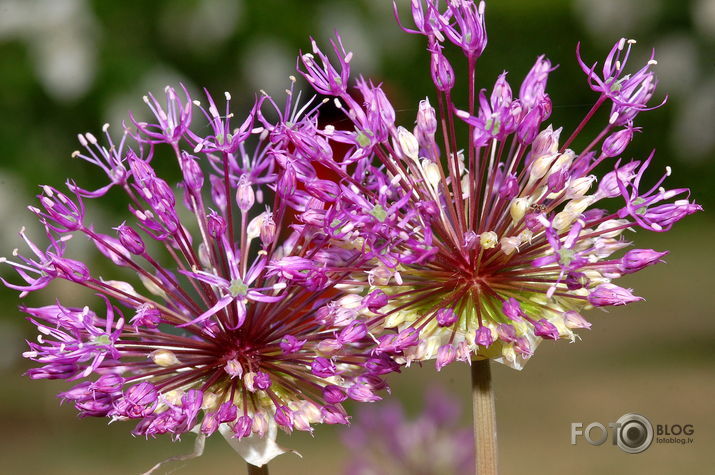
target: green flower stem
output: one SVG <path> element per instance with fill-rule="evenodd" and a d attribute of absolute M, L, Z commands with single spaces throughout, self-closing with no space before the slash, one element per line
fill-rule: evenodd
<path fill-rule="evenodd" d="M 471 368 L 474 431 L 476 452 L 476 475 L 497 475 L 497 439 L 496 416 L 494 394 L 491 381 L 490 359 L 472 361 Z"/>

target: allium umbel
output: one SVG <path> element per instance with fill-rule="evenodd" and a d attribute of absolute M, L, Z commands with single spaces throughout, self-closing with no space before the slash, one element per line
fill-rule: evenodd
<path fill-rule="evenodd" d="M 95 166 L 109 179 L 106 185 L 91 191 L 68 179 L 65 191 L 43 185 L 38 204 L 29 208 L 42 224 L 47 244 L 36 244 L 23 230 L 19 233 L 30 250 L 0 260 L 15 271 L 21 282 L 2 280 L 22 297 L 64 280 L 99 296 L 80 304 L 58 301 L 42 307 L 21 306 L 40 334 L 24 355 L 39 365 L 27 372 L 32 379 L 64 379 L 78 383 L 59 397 L 73 403 L 81 415 L 136 421 L 135 435 L 199 433 L 197 450 L 204 438 L 218 431 L 253 465 L 262 465 L 283 450 L 275 442 L 276 429 L 310 431 L 315 423 L 348 423 L 342 401 L 374 402 L 386 385 L 381 377 L 415 361 L 434 359 L 438 370 L 453 362 L 481 360 L 472 367 L 473 387 L 489 380 L 488 359 L 521 368 L 543 339 L 575 341 L 575 330 L 591 328 L 581 312 L 592 308 L 628 304 L 642 299 L 613 281 L 662 261 L 667 251 L 628 248 L 622 232 L 639 228 L 660 232 L 702 208 L 689 200 L 689 190 L 664 188 L 670 168 L 651 186 L 645 176 L 654 155 L 638 161 L 623 155 L 639 128 L 633 122 L 649 105 L 655 90 L 654 59 L 632 73 L 625 72 L 634 40 L 617 42 L 600 68 L 577 59 L 598 97 L 579 125 L 564 128 L 549 124 L 553 105 L 546 84 L 555 67 L 542 54 L 515 91 L 504 71 L 489 90 L 476 86 L 476 64 L 486 48 L 485 3 L 465 0 L 411 0 L 414 27 L 403 30 L 425 37 L 435 95 L 416 104 L 416 124 L 397 125 L 395 108 L 379 84 L 363 78 L 350 82 L 351 57 L 338 34 L 328 55 L 312 40 L 311 52 L 299 55 L 298 70 L 317 93 L 329 97 L 345 117 L 327 126 L 317 119 L 321 103 L 300 103 L 292 85 L 285 106 L 263 94 L 239 120 L 232 114 L 230 93 L 219 106 L 207 92 L 204 105 L 186 91 L 167 87 L 164 98 L 144 97 L 153 117 L 148 123 L 133 117 L 118 142 L 104 125 L 102 141 L 89 132 L 78 137 L 83 149 L 72 155 Z M 87 217 L 88 203 L 110 193 L 126 195 L 128 213 L 102 230 Z M 102 269 L 69 256 L 72 240 L 87 238 L 109 262 Z M 585 138 L 583 130 L 609 102 L 610 111 L 597 135 Z M 457 77 L 447 49 L 460 49 L 467 64 L 467 78 Z M 178 178 L 162 178 L 153 165 L 172 154 Z M 483 437 L 495 438 L 493 425 L 480 423 Z M 452 91 L 466 85 L 466 105 Z M 492 389 L 484 384 L 473 394 L 488 395 Z"/>
<path fill-rule="evenodd" d="M 394 329 L 381 337 L 375 352 L 389 354 L 400 363 L 434 358 L 438 369 L 454 361 L 490 358 L 520 369 L 542 339 L 576 339 L 575 329 L 591 327 L 579 312 L 598 306 L 624 305 L 641 299 L 612 281 L 660 261 L 666 253 L 635 249 L 618 258 L 617 252 L 630 245 L 621 234 L 639 227 L 653 231 L 667 231 L 678 220 L 702 208 L 688 200 L 689 190 L 662 188 L 670 168 L 653 187 L 641 183 L 653 156 L 641 161 L 620 158 L 639 127 L 632 125 L 639 112 L 647 109 L 657 81 L 650 70 L 654 59 L 631 75 L 624 71 L 633 41 L 619 40 L 604 62 L 602 77 L 578 57 L 593 90 L 600 95 L 581 123 L 568 132 L 547 123 L 553 107 L 546 89 L 549 74 L 555 69 L 545 56 L 540 56 L 515 93 L 504 72 L 490 90 L 475 88 L 476 61 L 486 47 L 485 2 L 413 0 L 411 4 L 416 29 L 404 29 L 424 36 L 432 59 L 430 73 L 436 89 L 435 98 L 419 102 L 415 127 L 396 124 L 394 108 L 378 84 L 359 78 L 351 90 L 344 81 L 352 53 L 336 48 L 339 67 L 333 67 L 314 45 L 328 78 L 318 75 L 311 57 L 302 72 L 310 84 L 335 81 L 341 88 L 317 88 L 320 93 L 332 95 L 352 127 L 322 131 L 327 140 L 347 145 L 347 151 L 330 157 L 313 156 L 312 165 L 330 168 L 341 177 L 340 197 L 326 209 L 328 234 L 341 240 L 349 237 L 370 261 L 353 275 L 356 289 L 385 294 L 389 303 L 368 322 L 368 327 Z M 451 44 L 462 50 L 468 66 L 466 108 L 454 101 L 455 72 L 443 51 Z M 579 147 L 569 148 L 602 105 L 611 102 L 610 116 L 599 133 Z M 612 169 L 599 179 L 597 165 Z"/>
<path fill-rule="evenodd" d="M 406 417 L 401 406 L 396 402 L 382 403 L 375 406 L 364 406 L 359 409 L 352 426 L 343 431 L 342 438 L 350 453 L 350 458 L 344 473 L 348 475 L 369 475 L 380 474 L 401 475 L 424 474 L 456 475 L 470 473 L 474 466 L 474 439 L 470 429 L 463 427 L 464 421 L 460 401 L 447 395 L 443 390 L 432 387 L 424 394 L 424 407 L 418 416 L 411 420 Z"/>
<path fill-rule="evenodd" d="M 50 285 L 53 280 L 67 280 L 100 296 L 79 307 L 58 302 L 38 308 L 20 307 L 41 333 L 24 356 L 40 364 L 27 372 L 32 379 L 65 379 L 79 383 L 59 397 L 74 404 L 81 415 L 137 421 L 133 434 L 147 437 L 167 433 L 175 437 L 193 430 L 203 438 L 219 430 L 251 464 L 261 465 L 283 450 L 274 443 L 276 429 L 311 431 L 313 423 L 347 423 L 348 417 L 340 404 L 348 398 L 367 402 L 381 399 L 375 392 L 386 387 L 380 376 L 398 368 L 394 363 L 369 351 L 374 342 L 357 316 L 367 308 L 375 311 L 387 303 L 374 295 L 364 299 L 340 292 L 339 286 L 349 273 L 342 267 L 360 257 L 325 238 L 319 215 L 297 223 L 293 209 L 304 197 L 294 194 L 297 177 L 305 177 L 290 139 L 296 130 L 315 128 L 315 107 L 292 100 L 292 86 L 284 109 L 264 95 L 238 124 L 230 109 L 230 96 L 227 92 L 224 113 L 207 93 L 208 108 L 171 88 L 166 88 L 166 103 L 151 96 L 145 100 L 155 116 L 151 124 L 134 120 L 118 144 L 113 142 L 105 125 L 106 146 L 89 133 L 79 136 L 84 150 L 73 154 L 105 171 L 111 183 L 93 192 L 68 181 L 69 193 L 44 185 L 38 207 L 30 207 L 44 227 L 49 246 L 45 250 L 20 231 L 32 254 L 2 260 L 15 270 L 24 283 L 3 282 L 23 295 Z M 129 212 L 113 230 L 100 230 L 90 222 L 85 211 L 88 201 L 104 196 L 113 187 L 126 193 Z M 71 241 L 87 237 L 110 262 L 100 271 L 65 255 Z M 161 146 L 174 153 L 181 179 L 175 186 L 158 176 L 151 161 Z M 331 183 L 315 184 L 315 195 L 332 193 Z M 270 120 L 263 114 L 266 107 L 278 119 Z"/>

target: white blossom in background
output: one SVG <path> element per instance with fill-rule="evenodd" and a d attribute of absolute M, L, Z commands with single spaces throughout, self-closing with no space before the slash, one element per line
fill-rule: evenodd
<path fill-rule="evenodd" d="M 598 37 L 609 37 L 606 42 L 611 41 L 609 36 L 620 36 L 626 31 L 633 33 L 641 30 L 650 28 L 662 10 L 662 0 L 649 0 L 645 2 L 641 0 L 575 0 L 573 3 L 575 12 L 592 34 Z"/>
<path fill-rule="evenodd" d="M 249 41 L 245 48 L 239 52 L 239 66 L 248 85 L 247 90 L 254 91 L 264 90 L 269 94 L 277 94 L 285 89 L 287 78 L 295 72 L 294 66 L 295 62 L 293 50 L 275 37 L 263 36 Z"/>
<path fill-rule="evenodd" d="M 691 15 L 695 26 L 699 33 L 708 36 L 712 39 L 715 38 L 715 0 L 698 0 L 695 1 L 691 10 Z"/>
<path fill-rule="evenodd" d="M 0 0 L 0 43 L 19 40 L 26 44 L 37 76 L 45 91 L 55 99 L 63 101 L 75 100 L 86 94 L 92 85 L 95 77 L 97 50 L 97 42 L 99 30 L 96 18 L 85 0 Z"/>
<path fill-rule="evenodd" d="M 184 2 L 167 2 L 159 20 L 161 32 L 171 46 L 200 53 L 218 46 L 234 34 L 243 16 L 244 0 L 201 0 L 192 5 L 188 5 Z"/>
<path fill-rule="evenodd" d="M 715 148 L 715 136 L 713 129 L 715 122 L 715 80 L 711 78 L 692 89 L 677 110 L 673 133 L 671 139 L 673 148 L 680 151 L 679 155 L 683 160 L 693 162 L 706 160 Z"/>

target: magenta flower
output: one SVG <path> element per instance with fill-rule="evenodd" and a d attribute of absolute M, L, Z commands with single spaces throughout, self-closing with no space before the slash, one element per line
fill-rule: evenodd
<path fill-rule="evenodd" d="M 150 437 L 166 433 L 175 438 L 193 430 L 204 437 L 221 431 L 250 463 L 260 466 L 284 450 L 275 444 L 276 429 L 310 431 L 315 423 L 348 423 L 348 416 L 340 404 L 347 398 L 368 402 L 381 399 L 377 392 L 386 387 L 380 376 L 399 369 L 394 363 L 370 350 L 376 345 L 358 314 L 366 308 L 376 312 L 387 303 L 387 296 L 377 290 L 364 298 L 341 292 L 350 271 L 347 262 L 360 263 L 360 254 L 325 238 L 326 216 L 319 213 L 295 225 L 293 208 L 320 209 L 310 199 L 334 200 L 340 192 L 338 185 L 309 176 L 292 145 L 301 138 L 315 150 L 321 140 L 306 133 L 315 130 L 315 109 L 288 104 L 279 108 L 271 98 L 261 97 L 236 128 L 230 124 L 229 95 L 224 115 L 209 95 L 207 111 L 184 90 L 181 95 L 167 87 L 165 107 L 151 95 L 147 101 L 157 122 L 139 123 L 124 135 L 120 147 L 100 145 L 90 133 L 79 137 L 87 151 L 74 154 L 102 169 L 111 183 L 94 192 L 68 181 L 69 194 L 44 185 L 38 207 L 30 207 L 44 226 L 49 245 L 45 251 L 20 231 L 32 254 L 1 259 L 25 282 L 4 284 L 25 294 L 44 288 L 57 279 L 71 281 L 101 297 L 78 308 L 60 303 L 37 308 L 21 306 L 41 335 L 23 355 L 39 365 L 26 373 L 33 379 L 64 379 L 78 383 L 59 397 L 72 402 L 81 415 L 137 422 L 132 434 Z M 129 212 L 109 236 L 90 223 L 84 210 L 92 199 L 102 197 L 111 187 L 126 192 Z M 71 237 L 87 236 L 113 267 L 103 272 L 64 255 Z M 150 162 L 155 148 L 163 145 L 174 153 L 181 179 L 175 186 L 160 177 Z M 279 119 L 267 121 L 260 105 L 274 106 Z M 311 182 L 301 195 L 292 184 L 298 180 Z"/>
<path fill-rule="evenodd" d="M 405 30 L 426 36 L 436 99 L 420 101 L 415 128 L 396 125 L 394 111 L 379 87 L 361 78 L 357 83 L 358 101 L 345 89 L 316 89 L 334 96 L 354 129 L 330 127 L 317 135 L 349 146 L 346 153 L 307 157 L 308 166 L 327 166 L 341 177 L 340 197 L 321 202 L 331 238 L 350 241 L 369 261 L 353 274 L 353 287 L 366 293 L 381 290 L 389 301 L 366 322 L 369 329 L 385 328 L 395 330 L 379 336 L 375 353 L 390 356 L 399 363 L 435 358 L 438 370 L 453 361 L 492 358 L 520 369 L 542 339 L 575 339 L 574 329 L 591 327 L 579 313 L 594 306 L 622 305 L 641 299 L 611 281 L 657 262 L 665 254 L 641 251 L 614 258 L 614 254 L 630 244 L 620 238 L 624 230 L 639 227 L 654 231 L 666 231 L 678 220 L 702 208 L 688 200 L 688 189 L 663 189 L 664 176 L 653 188 L 641 190 L 640 182 L 651 161 L 615 162 L 594 193 L 589 192 L 597 177 L 593 172 L 598 164 L 623 154 L 638 128 L 632 123 L 638 112 L 645 110 L 656 84 L 651 60 L 633 75 L 624 71 L 632 42 L 619 41 L 604 62 L 602 78 L 580 60 L 593 90 L 600 94 L 593 108 L 565 141 L 560 138 L 563 129 L 545 125 L 553 107 L 545 86 L 554 69 L 544 56 L 539 56 L 515 95 L 505 72 L 498 77 L 491 91 L 475 89 L 475 64 L 486 43 L 483 2 L 454 1 L 441 11 L 438 2 L 414 0 L 412 8 L 416 30 Z M 467 58 L 469 103 L 462 109 L 453 102 L 454 70 L 443 51 L 450 41 L 462 50 Z M 605 101 L 613 102 L 611 117 L 600 132 L 581 149 L 568 148 Z M 468 138 L 455 133 L 458 120 L 467 124 Z M 625 201 L 615 205 L 600 206 L 613 197 Z M 341 79 L 349 64 L 340 60 Z M 373 111 L 390 111 L 378 116 Z M 320 78 L 308 78 L 312 85 Z"/>

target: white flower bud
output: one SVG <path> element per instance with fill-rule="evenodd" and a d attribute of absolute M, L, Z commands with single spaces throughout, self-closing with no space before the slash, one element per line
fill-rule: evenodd
<path fill-rule="evenodd" d="M 405 156 L 414 160 L 418 159 L 419 148 L 419 144 L 417 138 L 410 132 L 404 127 L 400 126 L 397 130 L 397 139 L 399 148 Z"/>
<path fill-rule="evenodd" d="M 318 353 L 324 356 L 332 356 L 342 348 L 342 344 L 335 339 L 327 339 L 319 342 L 316 348 Z"/>
<path fill-rule="evenodd" d="M 407 314 L 404 312 L 396 312 L 389 314 L 385 321 L 384 326 L 387 328 L 395 328 L 404 322 L 405 322 Z M 417 315 L 415 312 L 415 318 Z"/>
<path fill-rule="evenodd" d="M 260 214 L 254 218 L 250 221 L 247 227 L 247 237 L 249 241 L 256 238 L 260 236 L 261 232 L 261 228 L 263 227 L 264 223 L 269 216 L 270 213 L 267 211 Z"/>
<path fill-rule="evenodd" d="M 256 374 L 255 372 L 248 372 L 244 374 L 243 379 L 244 387 L 250 392 L 255 392 L 256 388 L 254 383 L 254 379 Z"/>
<path fill-rule="evenodd" d="M 352 294 L 341 297 L 338 301 L 338 304 L 342 307 L 346 309 L 356 309 L 361 307 L 363 298 L 360 295 Z"/>
<path fill-rule="evenodd" d="M 152 352 L 150 356 L 153 362 L 157 365 L 163 367 L 168 367 L 176 365 L 180 362 L 176 356 L 172 351 L 164 349 L 160 349 Z"/>
<path fill-rule="evenodd" d="M 577 198 L 585 195 L 589 190 L 592 184 L 596 178 L 593 174 L 588 176 L 579 178 L 571 181 L 566 193 L 567 198 Z"/>
<path fill-rule="evenodd" d="M 518 337 L 519 336 L 524 336 L 528 334 L 530 330 L 529 326 L 526 322 L 525 320 L 518 320 L 512 322 L 512 326 L 513 326 Z"/>
<path fill-rule="evenodd" d="M 175 406 L 180 406 L 182 398 L 185 393 L 183 390 L 178 389 L 174 389 L 163 394 L 163 399 L 168 403 Z"/>
<path fill-rule="evenodd" d="M 578 215 L 565 211 L 563 211 L 556 214 L 553 220 L 553 226 L 559 231 L 563 231 L 570 227 L 570 226 L 578 217 Z"/>
<path fill-rule="evenodd" d="M 608 220 L 600 224 L 596 229 L 597 232 L 619 227 L 624 225 L 628 223 L 628 221 L 624 219 L 615 219 L 611 220 Z M 614 238 L 619 236 L 626 228 L 622 228 L 616 230 L 604 233 L 599 237 L 608 238 Z"/>
<path fill-rule="evenodd" d="M 498 237 L 496 233 L 492 231 L 488 231 L 480 234 L 480 246 L 484 249 L 490 249 L 495 247 L 498 241 Z"/>
<path fill-rule="evenodd" d="M 303 401 L 303 404 L 301 404 L 300 410 L 304 413 L 310 423 L 320 423 L 322 419 L 322 415 L 319 408 L 314 404 L 307 401 Z"/>
<path fill-rule="evenodd" d="M 422 167 L 423 173 L 427 181 L 431 186 L 436 187 L 439 182 L 441 178 L 440 169 L 438 164 L 432 161 L 428 160 L 423 160 Z"/>
<path fill-rule="evenodd" d="M 502 345 L 502 355 L 505 360 L 511 363 L 513 363 L 516 359 L 516 353 L 514 349 L 514 345 L 510 343 Z"/>
<path fill-rule="evenodd" d="M 241 364 L 235 359 L 230 359 L 232 360 L 227 361 L 224 367 L 224 369 L 230 376 L 232 378 L 236 377 L 241 378 L 243 374 L 243 368 Z"/>
<path fill-rule="evenodd" d="M 198 255 L 200 264 L 205 268 L 210 269 L 212 266 L 210 252 L 207 247 L 205 242 L 201 242 L 198 247 Z"/>
<path fill-rule="evenodd" d="M 470 186 L 471 180 L 469 175 L 464 175 L 461 180 L 462 198 L 464 200 L 468 199 L 470 196 Z"/>
<path fill-rule="evenodd" d="M 550 124 L 549 126 L 538 134 L 532 143 L 531 148 L 531 153 L 535 156 L 553 154 L 558 151 L 558 141 L 562 128 L 558 128 L 555 132 Z"/>
<path fill-rule="evenodd" d="M 550 169 L 549 174 L 550 175 L 556 172 L 569 167 L 573 161 L 575 157 L 575 153 L 571 149 L 567 149 L 564 153 L 560 154 Z"/>
<path fill-rule="evenodd" d="M 554 153 L 549 155 L 544 155 L 537 158 L 532 162 L 530 169 L 530 183 L 536 182 L 547 174 L 557 156 Z"/>
<path fill-rule="evenodd" d="M 595 251 L 594 252 L 596 256 L 602 259 L 610 256 L 615 252 L 628 246 L 630 244 L 628 242 L 619 240 L 609 237 L 600 237 L 595 240 L 594 247 Z"/>
<path fill-rule="evenodd" d="M 269 428 L 266 416 L 262 413 L 258 413 L 253 416 L 252 432 L 256 434 L 260 437 L 262 437 L 265 435 Z"/>
<path fill-rule="evenodd" d="M 293 413 L 293 425 L 296 430 L 312 432 L 313 429 L 311 428 L 309 419 L 303 410 L 299 410 L 294 412 Z"/>
<path fill-rule="evenodd" d="M 531 203 L 529 198 L 525 197 L 515 198 L 512 202 L 510 206 L 510 214 L 514 223 L 517 223 L 522 220 L 526 213 Z"/>
<path fill-rule="evenodd" d="M 147 277 L 143 274 L 138 274 L 139 278 L 146 289 L 153 294 L 163 298 L 163 299 L 167 300 L 169 299 L 164 290 L 160 287 L 152 280 Z"/>
<path fill-rule="evenodd" d="M 594 200 L 593 196 L 583 196 L 585 197 L 577 198 L 573 199 L 566 204 L 563 211 L 577 215 L 581 214 L 592 204 Z"/>

